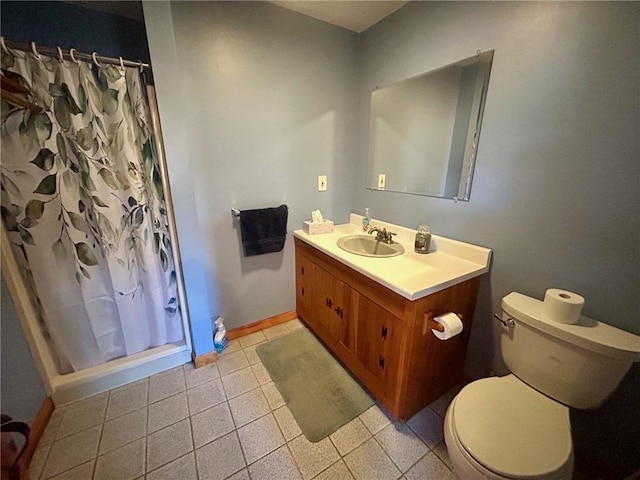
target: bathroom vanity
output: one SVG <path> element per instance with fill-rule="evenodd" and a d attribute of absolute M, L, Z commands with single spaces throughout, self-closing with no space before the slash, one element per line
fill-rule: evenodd
<path fill-rule="evenodd" d="M 405 247 L 403 255 L 387 258 L 366 257 L 345 251 L 337 246 L 337 240 L 346 235 L 361 233 L 361 217 L 352 213 L 349 224 L 338 225 L 332 233 L 309 235 L 301 230 L 294 232 L 296 263 L 296 309 L 299 316 L 327 347 L 396 418 L 406 420 L 460 382 L 481 275 L 488 270 L 492 250 L 433 235 L 431 253 L 422 255 L 413 252 L 413 238 L 415 231 L 372 219 L 372 225 L 398 233 L 395 239 Z M 464 327 L 462 333 L 447 340 L 439 340 L 431 331 L 438 326 L 432 317 L 453 311 L 462 318 Z"/>

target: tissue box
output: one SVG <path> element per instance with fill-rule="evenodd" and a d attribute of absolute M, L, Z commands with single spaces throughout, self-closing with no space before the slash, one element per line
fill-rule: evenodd
<path fill-rule="evenodd" d="M 334 222 L 326 219 L 322 222 L 317 222 L 315 223 L 311 221 L 304 221 L 303 231 L 311 235 L 315 234 L 328 233 L 333 232 Z"/>

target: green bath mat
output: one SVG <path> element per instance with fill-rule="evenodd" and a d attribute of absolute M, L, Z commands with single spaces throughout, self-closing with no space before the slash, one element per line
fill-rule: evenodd
<path fill-rule="evenodd" d="M 313 335 L 306 329 L 301 329 L 258 346 L 256 351 L 288 406 L 306 438 L 312 442 L 318 442 L 358 416 L 374 404 L 374 401 Z"/>

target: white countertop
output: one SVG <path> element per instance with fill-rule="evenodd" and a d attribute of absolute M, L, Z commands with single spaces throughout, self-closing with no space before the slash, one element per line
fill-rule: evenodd
<path fill-rule="evenodd" d="M 393 239 L 404 246 L 405 252 L 399 256 L 384 258 L 365 257 L 348 252 L 337 246 L 337 240 L 344 235 L 363 234 L 360 215 L 350 214 L 350 223 L 336 225 L 332 233 L 310 235 L 301 230 L 294 231 L 294 236 L 344 264 L 410 300 L 416 300 L 488 272 L 492 252 L 490 249 L 438 236 L 432 234 L 430 252 L 426 254 L 415 253 L 413 244 L 416 231 L 403 227 L 372 219 L 370 226 L 382 227 L 399 234 Z"/>

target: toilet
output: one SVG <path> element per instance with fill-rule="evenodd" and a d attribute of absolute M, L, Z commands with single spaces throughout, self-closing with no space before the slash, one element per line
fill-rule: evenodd
<path fill-rule="evenodd" d="M 491 377 L 475 381 L 464 387 L 452 401 L 446 413 L 444 424 L 445 442 L 454 471 L 461 480 L 492 479 L 496 480 L 517 479 L 554 480 L 571 479 L 573 470 L 573 451 L 569 407 L 585 409 L 598 407 L 613 393 L 633 363 L 640 360 L 640 337 L 583 316 L 578 324 L 571 325 L 548 320 L 542 316 L 542 301 L 513 292 L 502 299 L 502 318 L 501 348 L 504 361 L 511 373 L 502 377 Z"/>

